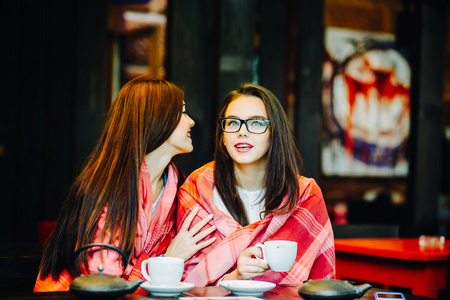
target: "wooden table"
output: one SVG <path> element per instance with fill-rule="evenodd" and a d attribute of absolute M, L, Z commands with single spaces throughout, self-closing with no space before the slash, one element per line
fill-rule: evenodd
<path fill-rule="evenodd" d="M 33 293 L 29 292 L 25 293 L 18 293 L 1 294 L 1 299 L 4 300 L 79 300 L 79 298 L 69 292 L 37 293 Z M 298 295 L 298 286 L 294 285 L 278 285 L 273 289 L 264 293 L 264 296 L 256 298 L 267 300 L 294 300 L 296 299 L 300 300 L 304 299 Z M 212 286 L 208 287 L 195 287 L 180 296 L 187 297 L 229 297 L 230 300 L 236 300 L 236 297 L 223 287 L 217 286 Z M 126 300 L 149 299 L 174 300 L 178 300 L 178 297 L 161 297 L 143 296 L 131 294 L 118 299 Z M 385 291 L 380 289 L 372 288 L 364 294 L 361 300 L 374 300 L 374 291 Z M 405 294 L 406 300 L 431 300 L 431 298 Z"/>
<path fill-rule="evenodd" d="M 444 247 L 425 248 L 421 248 L 418 243 L 418 239 L 381 238 L 362 238 L 360 239 L 335 239 L 336 259 L 336 274 L 338 279 L 351 279 L 355 280 L 382 284 L 387 287 L 392 286 L 411 288 L 414 295 L 419 295 L 433 298 L 437 298 L 439 289 L 446 289 L 449 252 L 449 241 L 445 241 Z"/>

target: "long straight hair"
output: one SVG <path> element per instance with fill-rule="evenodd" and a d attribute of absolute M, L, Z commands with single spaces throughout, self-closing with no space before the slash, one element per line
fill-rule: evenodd
<path fill-rule="evenodd" d="M 119 231 L 119 247 L 129 257 L 133 250 L 136 237 L 138 218 L 138 194 L 139 172 L 144 156 L 161 146 L 173 133 L 181 118 L 183 106 L 184 92 L 172 83 L 164 80 L 153 80 L 147 76 L 141 76 L 124 85 L 108 112 L 101 135 L 83 170 L 71 187 L 64 202 L 54 230 L 45 246 L 40 268 L 40 276 L 43 280 L 50 272 L 55 281 L 65 269 L 74 277 L 76 273 L 73 259 L 76 248 L 92 243 L 99 219 L 103 209 L 107 207 L 106 221 L 102 233 L 102 239 L 109 236 L 109 244 Z M 80 261 L 86 264 L 86 255 L 80 255 Z M 183 176 L 180 168 L 176 167 L 179 176 Z"/>
<path fill-rule="evenodd" d="M 224 105 L 219 118 L 223 118 L 228 107 L 231 102 L 242 96 L 253 96 L 261 99 L 264 104 L 270 123 L 270 133 L 266 170 L 264 179 L 265 197 L 265 205 L 264 216 L 270 213 L 279 214 L 288 213 L 294 209 L 298 203 L 299 191 L 298 177 L 303 173 L 303 163 L 285 113 L 279 101 L 273 93 L 264 87 L 250 84 L 244 84 L 238 90 L 232 91 L 225 97 Z M 236 188 L 237 183 L 232 159 L 223 143 L 223 132 L 219 123 L 217 125 L 215 147 L 215 169 L 214 174 L 215 186 L 226 207 L 235 220 L 243 226 L 248 225 L 248 219 L 241 199 Z M 285 194 L 288 200 L 282 204 Z"/>

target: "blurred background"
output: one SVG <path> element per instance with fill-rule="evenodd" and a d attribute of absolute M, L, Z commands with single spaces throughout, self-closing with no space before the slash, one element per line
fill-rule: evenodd
<path fill-rule="evenodd" d="M 145 73 L 172 81 L 184 88 L 187 107 L 196 124 L 192 131 L 194 152 L 177 158 L 187 174 L 211 160 L 216 120 L 226 93 L 247 81 L 271 89 L 283 104 L 298 142 L 305 166 L 304 175 L 315 179 L 321 188 L 333 223 L 369 228 L 368 236 L 378 226 L 390 226 L 399 236 L 416 237 L 422 234 L 450 236 L 450 214 L 450 53 L 449 6 L 446 0 L 289 0 L 280 1 L 258 0 L 95 0 L 41 1 L 17 0 L 2 3 L 1 31 L 3 40 L 0 58 L 2 67 L 0 125 L 0 240 L 43 244 L 51 230 L 67 191 L 99 137 L 104 116 L 120 87 L 132 78 Z"/>

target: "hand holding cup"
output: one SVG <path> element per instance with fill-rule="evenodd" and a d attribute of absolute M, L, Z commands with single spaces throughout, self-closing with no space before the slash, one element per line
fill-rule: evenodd
<path fill-rule="evenodd" d="M 281 240 L 270 240 L 272 241 L 267 241 L 263 244 L 259 243 L 254 246 L 260 248 L 263 254 L 263 259 L 256 257 L 256 258 L 267 263 L 271 270 L 279 272 L 288 272 L 294 263 L 297 253 L 297 243 L 293 241 Z"/>

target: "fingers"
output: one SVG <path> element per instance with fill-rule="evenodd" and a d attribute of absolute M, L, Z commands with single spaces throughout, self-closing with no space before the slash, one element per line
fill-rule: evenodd
<path fill-rule="evenodd" d="M 197 243 L 197 242 L 202 240 L 203 239 L 207 236 L 209 235 L 216 230 L 216 227 L 214 225 L 194 235 L 193 236 L 194 242 Z"/>
<path fill-rule="evenodd" d="M 249 247 L 243 252 L 247 255 L 251 257 L 251 256 L 260 258 L 261 260 L 263 257 L 263 255 L 261 249 L 257 247 Z"/>
<path fill-rule="evenodd" d="M 251 278 L 264 275 L 267 270 L 267 269 L 262 268 L 257 266 L 247 265 L 241 265 L 237 270 L 239 278 L 244 279 L 251 279 Z"/>
<path fill-rule="evenodd" d="M 197 243 L 197 251 L 206 247 L 210 245 L 214 242 L 215 242 L 216 238 L 217 237 L 213 237 L 213 238 L 207 240 L 199 243 Z"/>
<path fill-rule="evenodd" d="M 197 214 L 199 210 L 199 207 L 197 206 L 190 212 L 183 223 L 182 227 L 181 227 L 180 231 L 188 231 L 188 229 L 190 226 L 193 220 Z"/>
<path fill-rule="evenodd" d="M 252 277 L 261 276 L 265 274 L 266 270 L 266 269 L 263 268 L 258 266 L 247 266 L 246 271 L 244 274 L 248 276 L 246 277 Z"/>
<path fill-rule="evenodd" d="M 205 225 L 209 223 L 213 217 L 213 215 L 211 214 L 204 218 L 192 227 L 189 231 L 192 235 L 194 235 L 200 231 Z"/>
<path fill-rule="evenodd" d="M 189 233 L 193 236 L 201 230 L 205 225 L 209 223 L 209 222 L 213 217 L 213 215 L 211 214 L 204 218 L 193 226 L 190 230 L 188 230 L 199 210 L 198 206 L 192 210 L 186 218 L 180 230 L 181 231 L 189 231 Z"/>
<path fill-rule="evenodd" d="M 254 247 L 250 247 L 242 252 L 238 260 L 238 264 L 237 269 L 239 276 L 245 279 L 249 279 L 258 276 L 262 276 L 269 269 L 268 264 L 254 257 L 261 256 L 261 249 Z"/>
<path fill-rule="evenodd" d="M 201 207 L 197 206 L 187 215 L 179 231 L 166 250 L 166 256 L 170 256 L 179 257 L 185 260 L 189 259 L 193 255 L 200 250 L 214 243 L 216 239 L 215 237 L 203 240 L 216 230 L 215 225 L 204 228 L 213 218 L 212 214 L 202 219 L 193 225 L 194 221 Z M 192 229 L 188 228 L 192 225 Z"/>

